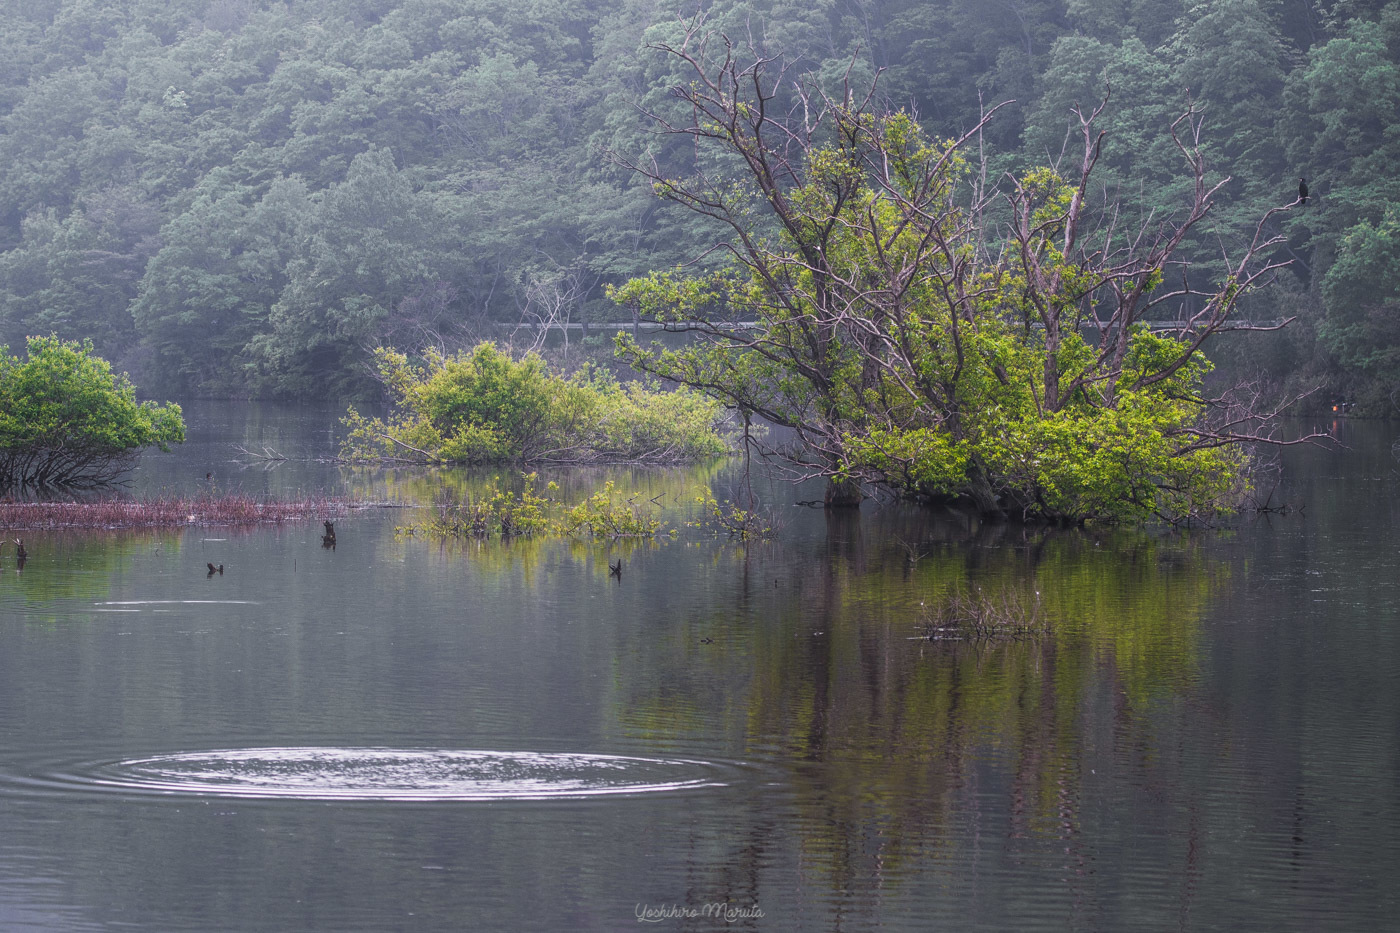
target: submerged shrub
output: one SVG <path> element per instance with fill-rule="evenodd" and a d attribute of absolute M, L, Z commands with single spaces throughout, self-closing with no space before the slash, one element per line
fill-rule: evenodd
<path fill-rule="evenodd" d="M 924 634 L 931 641 L 958 640 L 996 641 L 1034 639 L 1047 634 L 1052 626 L 1037 590 L 1031 593 L 1005 588 L 994 594 L 984 593 L 979 586 L 975 593 L 955 592 L 923 610 L 921 622 Z"/>
<path fill-rule="evenodd" d="M 750 498 L 749 508 L 745 508 L 733 501 L 720 503 L 709 489 L 705 488 L 697 495 L 695 500 L 701 511 L 701 517 L 688 523 L 693 527 L 724 533 L 730 537 L 746 541 L 774 538 L 782 528 L 783 522 L 774 510 L 761 506 Z"/>
<path fill-rule="evenodd" d="M 569 535 L 587 535 L 593 537 L 649 537 L 663 530 L 665 523 L 654 517 L 653 510 L 639 502 L 640 492 L 629 496 L 617 491 L 612 481 L 607 481 L 602 490 L 575 506 L 567 510 L 559 526 L 561 533 Z"/>
<path fill-rule="evenodd" d="M 433 463 L 536 462 L 682 462 L 720 454 L 725 446 L 716 429 L 720 405 L 690 390 L 663 391 L 655 385 L 623 384 L 599 370 L 587 369 L 569 379 L 550 373 L 542 359 L 532 353 L 517 361 L 488 341 L 449 357 L 429 351 L 422 364 L 412 364 L 404 353 L 381 347 L 374 352 L 381 378 L 393 397 L 393 411 L 387 419 L 367 418 L 352 408 L 343 422 L 351 429 L 341 451 L 348 460 L 402 460 Z"/>
<path fill-rule="evenodd" d="M 400 534 L 423 533 L 440 538 L 488 538 L 494 533 L 502 537 L 529 536 L 549 532 L 554 528 L 547 513 L 554 504 L 552 500 L 535 492 L 536 474 L 532 473 L 522 477 L 524 487 L 516 493 L 498 488 L 494 482 L 480 495 L 468 495 L 459 503 L 439 502 L 434 517 L 427 522 L 398 528 Z M 546 494 L 556 492 L 558 487 L 552 482 L 546 485 Z"/>

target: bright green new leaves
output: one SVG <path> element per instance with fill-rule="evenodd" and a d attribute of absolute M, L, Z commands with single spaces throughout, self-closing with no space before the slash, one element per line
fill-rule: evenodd
<path fill-rule="evenodd" d="M 404 354 L 380 347 L 375 353 L 382 381 L 393 397 L 395 412 L 389 419 L 367 419 L 352 408 L 344 422 L 352 429 L 343 449 L 349 459 L 393 459 L 426 462 L 676 462 L 718 455 L 725 447 L 715 429 L 719 405 L 690 390 L 663 392 L 635 383 L 623 385 L 603 374 L 588 369 L 568 379 L 550 373 L 537 355 L 517 361 L 489 342 L 450 357 L 429 353 L 423 365 L 412 365 Z"/>
<path fill-rule="evenodd" d="M 164 450 L 184 440 L 184 426 L 178 404 L 137 403 L 134 388 L 123 374 L 114 374 L 108 362 L 93 355 L 91 343 L 64 342 L 52 337 L 32 337 L 25 360 L 9 355 L 7 347 L 0 347 L 0 488 L 24 485 L 91 485 L 110 480 L 132 466 L 136 452 L 151 446 Z"/>

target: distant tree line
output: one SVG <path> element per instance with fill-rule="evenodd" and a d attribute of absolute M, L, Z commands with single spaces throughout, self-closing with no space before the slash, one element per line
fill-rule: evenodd
<path fill-rule="evenodd" d="M 680 33 L 694 6 L 641 0 L 0 0 L 0 342 L 21 347 L 29 334 L 85 339 L 151 391 L 208 395 L 353 397 L 375 391 L 373 348 L 461 350 L 505 323 L 617 321 L 625 312 L 606 297 L 607 287 L 703 254 L 716 235 L 704 218 L 657 199 L 649 181 L 602 155 L 606 150 L 649 161 L 661 176 L 686 174 L 697 155 L 646 117 L 682 106 L 672 91 L 691 79 L 653 46 Z M 1203 150 L 1213 171 L 1233 178 L 1182 252 L 1207 264 L 1227 244 L 1248 243 L 1266 209 L 1292 199 L 1301 176 L 1313 192 L 1307 207 L 1278 216 L 1278 258 L 1293 260 L 1271 292 L 1253 298 L 1262 317 L 1299 316 L 1299 326 L 1271 346 L 1263 361 L 1284 379 L 1322 379 L 1380 412 L 1400 380 L 1400 137 L 1391 128 L 1400 106 L 1400 0 L 802 0 L 717 0 L 706 5 L 710 27 L 749 38 L 834 94 L 878 80 L 876 93 L 939 137 L 959 136 L 1006 99 L 977 142 L 993 173 L 1016 172 L 1061 160 L 1075 102 L 1092 106 L 1108 94 L 1098 194 L 1123 195 L 1139 212 L 1180 213 L 1192 196 L 1168 128 L 1190 102 L 1205 115 Z"/>

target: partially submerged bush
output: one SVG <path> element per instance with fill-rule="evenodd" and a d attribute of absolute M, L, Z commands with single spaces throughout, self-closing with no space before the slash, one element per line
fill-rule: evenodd
<path fill-rule="evenodd" d="M 1042 605 L 1039 592 L 1029 594 L 1005 590 L 994 595 L 984 593 L 979 586 L 975 593 L 956 592 L 923 610 L 921 621 L 925 635 L 932 641 L 953 640 L 997 641 L 1030 639 L 1044 635 L 1049 629 L 1049 619 Z"/>
<path fill-rule="evenodd" d="M 776 537 L 783 524 L 777 513 L 752 501 L 747 509 L 732 501 L 722 503 L 718 501 L 711 490 L 705 488 L 697 495 L 695 500 L 702 513 L 701 517 L 688 523 L 693 527 L 724 533 L 733 538 L 749 541 Z"/>
<path fill-rule="evenodd" d="M 429 351 L 423 365 L 411 364 L 405 354 L 379 347 L 375 354 L 381 377 L 393 396 L 394 409 L 388 419 L 368 419 L 352 408 L 343 422 L 351 429 L 342 449 L 344 457 L 355 460 L 393 460 L 432 463 L 537 462 L 678 462 L 716 455 L 725 449 L 716 429 L 720 405 L 690 390 L 665 391 L 638 383 L 623 385 L 605 373 L 590 368 L 569 379 L 549 373 L 542 359 L 532 354 L 517 361 L 487 341 L 448 358 Z"/>
<path fill-rule="evenodd" d="M 663 529 L 665 523 L 653 517 L 652 510 L 638 501 L 640 492 L 628 496 L 617 491 L 613 482 L 608 480 L 602 490 L 565 512 L 560 528 L 563 534 L 587 534 L 593 537 L 647 537 L 655 535 Z"/>
<path fill-rule="evenodd" d="M 164 450 L 184 440 L 184 426 L 178 404 L 137 403 L 134 388 L 125 374 L 113 373 L 108 362 L 94 355 L 91 342 L 75 343 L 52 337 L 29 337 L 27 361 L 10 355 L 7 347 L 0 347 L 0 488 L 23 486 L 99 485 L 113 480 L 132 467 L 141 449 L 154 446 Z"/>
<path fill-rule="evenodd" d="M 554 504 L 552 500 L 535 492 L 536 474 L 525 475 L 522 491 L 515 493 L 500 489 L 493 482 L 482 494 L 468 494 L 461 503 L 439 502 L 436 516 L 427 523 L 398 528 L 400 534 L 416 534 L 420 532 L 443 538 L 488 538 L 494 533 L 506 538 L 515 535 L 528 536 L 549 531 L 552 525 L 547 513 Z M 546 488 L 547 494 L 556 491 L 558 486 L 550 482 Z"/>

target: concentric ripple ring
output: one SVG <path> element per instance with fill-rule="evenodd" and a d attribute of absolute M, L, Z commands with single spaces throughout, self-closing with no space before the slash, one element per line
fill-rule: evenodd
<path fill-rule="evenodd" d="M 98 768 L 88 781 L 105 788 L 159 794 L 187 793 L 247 798 L 272 798 L 433 801 L 568 798 L 639 794 L 725 786 L 719 767 L 705 761 L 584 754 L 519 751 L 314 747 L 234 749 L 179 753 L 124 761 Z"/>

